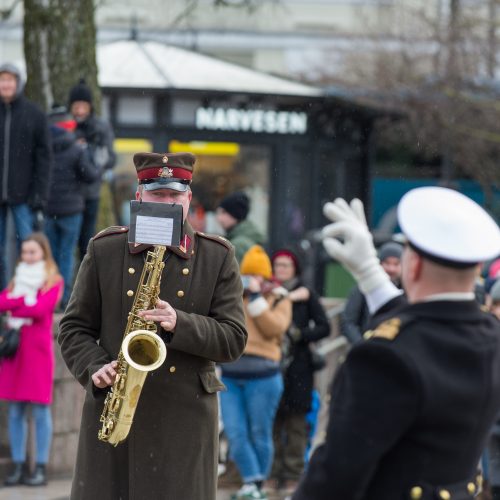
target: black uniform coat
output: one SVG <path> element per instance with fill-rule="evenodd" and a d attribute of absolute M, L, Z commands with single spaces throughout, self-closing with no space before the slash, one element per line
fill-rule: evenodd
<path fill-rule="evenodd" d="M 215 375 L 215 362 L 226 362 L 236 360 L 243 352 L 247 337 L 242 306 L 242 285 L 233 249 L 227 242 L 193 233 L 187 223 L 185 229 L 190 241 L 187 251 L 169 252 L 162 278 L 160 298 L 169 302 L 177 311 L 177 324 L 167 348 L 167 359 L 161 367 L 147 375 L 128 438 L 116 447 L 98 440 L 99 420 L 103 405 L 105 391 L 93 387 L 91 375 L 104 364 L 117 358 L 133 299 L 127 291 L 136 292 L 146 253 L 131 254 L 127 242 L 127 229 L 118 227 L 113 233 L 91 240 L 65 314 L 61 321 L 59 338 L 62 354 L 70 370 L 87 392 L 83 412 L 71 499 L 76 500 L 214 500 L 216 491 L 218 441 L 218 413 L 217 392 L 225 388 Z"/>
<path fill-rule="evenodd" d="M 439 498 L 439 489 L 448 489 L 452 499 L 474 498 L 466 492 L 475 485 L 467 483 L 473 478 L 490 430 L 500 408 L 500 322 L 490 314 L 482 312 L 475 301 L 435 301 L 403 306 L 392 319 L 379 325 L 371 338 L 354 346 L 339 371 L 332 390 L 330 417 L 325 444 L 319 447 L 313 455 L 307 472 L 292 500 L 394 500 L 414 498 Z"/>

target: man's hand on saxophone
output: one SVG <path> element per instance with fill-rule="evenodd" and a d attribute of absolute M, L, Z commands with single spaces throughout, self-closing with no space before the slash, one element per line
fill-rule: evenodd
<path fill-rule="evenodd" d="M 150 320 L 155 322 L 159 324 L 165 331 L 172 332 L 175 328 L 177 320 L 177 314 L 175 310 L 168 302 L 158 299 L 155 309 L 141 311 L 137 314 L 146 320 Z"/>
<path fill-rule="evenodd" d="M 116 377 L 116 369 L 118 365 L 116 360 L 110 363 L 106 364 L 97 371 L 92 375 L 92 379 L 95 386 L 102 389 L 113 385 Z"/>

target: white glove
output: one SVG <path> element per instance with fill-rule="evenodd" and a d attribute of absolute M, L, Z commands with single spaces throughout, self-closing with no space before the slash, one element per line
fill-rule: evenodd
<path fill-rule="evenodd" d="M 372 237 L 367 226 L 363 205 L 360 199 L 353 199 L 350 205 L 341 197 L 332 202 L 326 203 L 323 210 L 326 217 L 335 222 L 323 228 L 323 245 L 330 256 L 342 263 L 347 270 L 353 275 L 357 282 L 361 291 L 365 294 L 390 282 L 390 278 L 381 266 L 374 246 Z M 341 237 L 344 243 L 334 238 Z"/>

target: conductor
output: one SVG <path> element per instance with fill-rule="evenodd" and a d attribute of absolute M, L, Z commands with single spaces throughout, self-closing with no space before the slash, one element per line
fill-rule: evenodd
<path fill-rule="evenodd" d="M 474 299 L 474 281 L 479 263 L 500 254 L 500 230 L 492 218 L 472 200 L 453 190 L 435 187 L 413 189 L 404 196 L 398 206 L 398 222 L 407 241 L 402 256 L 402 281 L 407 298 L 392 283 L 379 264 L 360 200 L 353 200 L 350 205 L 341 198 L 325 205 L 324 212 L 334 223 L 324 228 L 324 245 L 330 256 L 338 260 L 354 275 L 374 316 L 372 329 L 365 333 L 364 340 L 352 348 L 334 381 L 326 440 L 313 454 L 307 471 L 292 500 L 473 499 L 480 486 L 476 470 L 490 430 L 500 411 L 500 322 L 492 315 L 482 311 Z"/>

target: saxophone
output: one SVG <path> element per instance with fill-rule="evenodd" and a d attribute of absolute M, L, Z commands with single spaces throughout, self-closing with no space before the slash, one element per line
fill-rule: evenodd
<path fill-rule="evenodd" d="M 166 348 L 164 343 L 157 333 L 157 325 L 152 321 L 148 321 L 138 316 L 139 311 L 154 308 L 159 296 L 162 271 L 164 267 L 163 257 L 166 250 L 165 246 L 158 245 L 148 252 L 131 311 L 128 315 L 128 320 L 118 358 L 117 374 L 113 385 L 106 397 L 100 420 L 102 427 L 98 434 L 99 440 L 104 441 L 116 446 L 127 437 L 132 424 L 135 411 L 147 373 L 158 368 L 164 361 L 166 357 Z"/>

